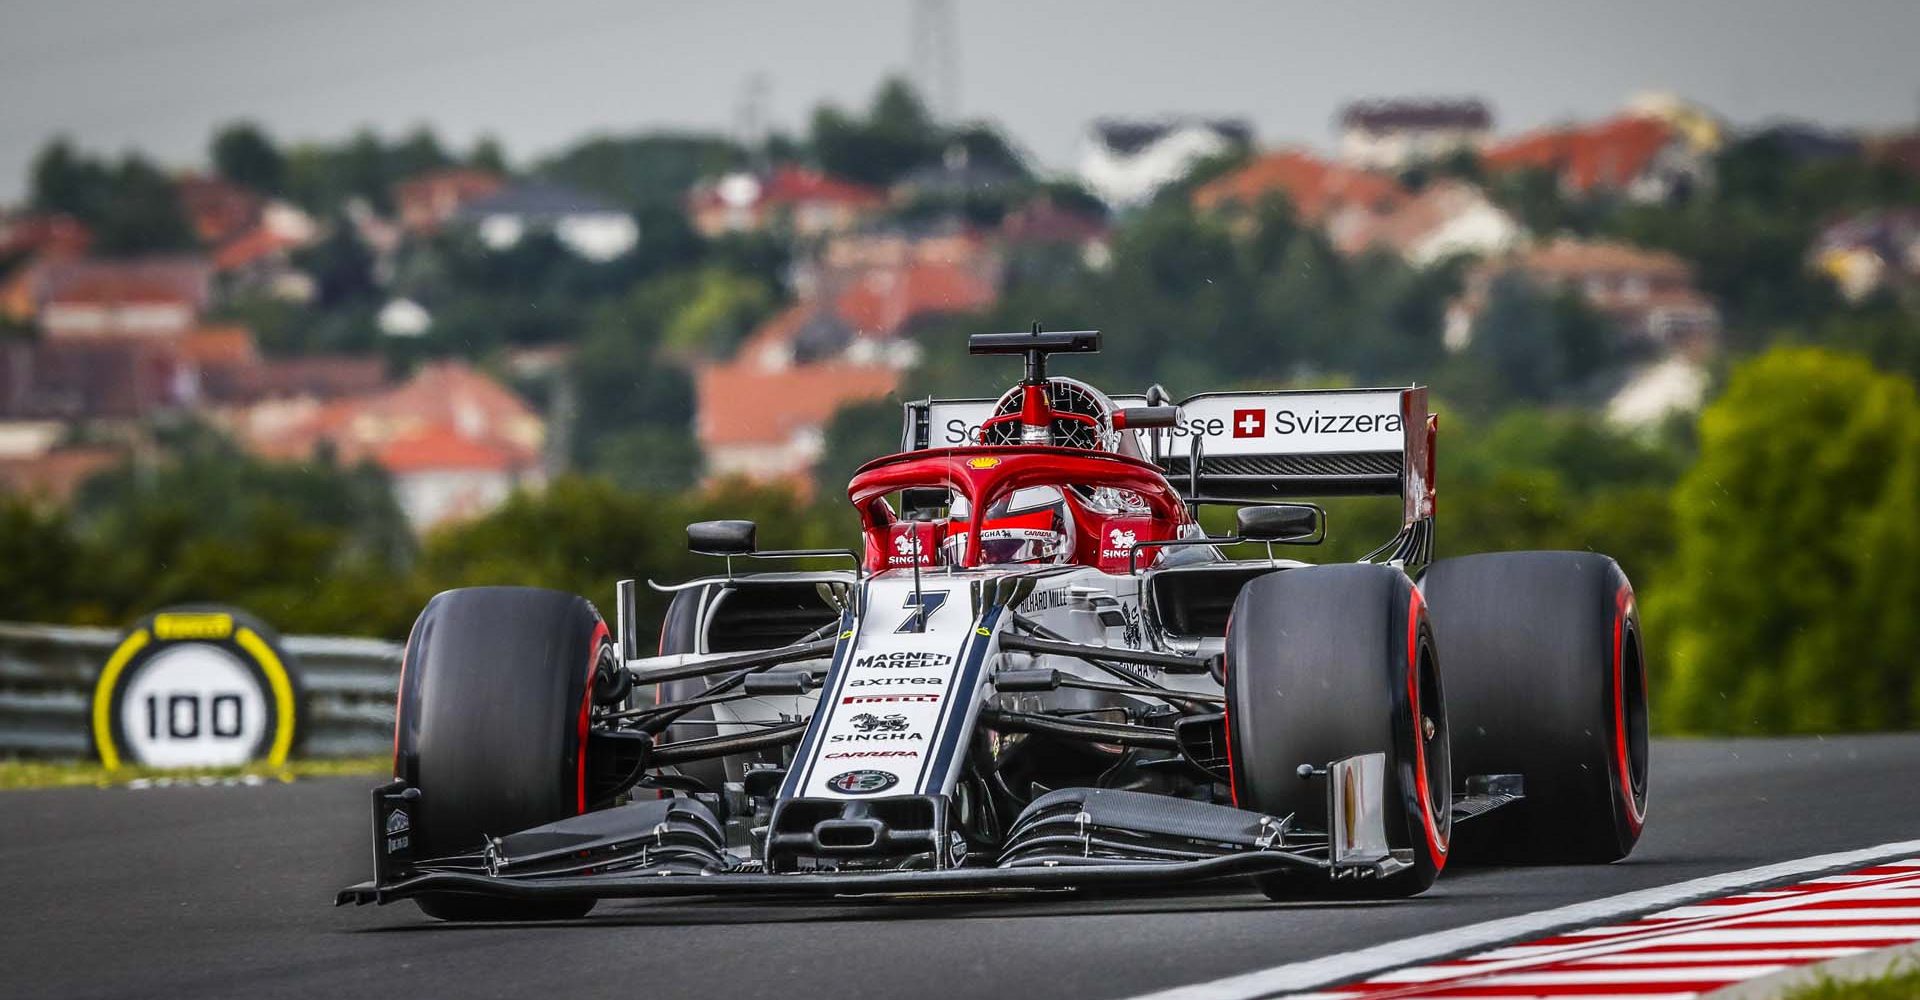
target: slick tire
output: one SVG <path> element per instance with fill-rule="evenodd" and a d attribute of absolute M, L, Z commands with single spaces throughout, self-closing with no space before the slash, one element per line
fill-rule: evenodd
<path fill-rule="evenodd" d="M 1384 898 L 1416 895 L 1430 887 L 1447 861 L 1450 832 L 1450 764 L 1447 719 L 1430 625 L 1419 593 L 1403 571 L 1385 566 L 1353 564 L 1294 569 L 1255 578 L 1242 589 L 1233 608 L 1226 639 L 1227 723 L 1231 784 L 1236 806 L 1276 816 L 1295 815 L 1297 826 L 1330 831 L 1325 778 L 1303 779 L 1297 771 L 1304 764 L 1320 767 L 1340 758 L 1379 751 L 1386 754 L 1385 824 L 1390 849 L 1412 851 L 1413 866 L 1385 879 L 1331 881 L 1321 873 L 1291 872 L 1263 877 L 1259 886 L 1272 898 Z"/>
<path fill-rule="evenodd" d="M 1449 705 L 1454 725 L 1454 768 L 1458 775 L 1522 774 L 1524 799 L 1461 826 L 1461 858 L 1492 862 L 1605 863 L 1624 858 L 1638 841 L 1645 818 L 1649 766 L 1647 685 L 1641 626 L 1630 582 L 1614 560 L 1594 553 L 1541 551 L 1475 555 L 1434 562 L 1421 579 L 1447 675 Z"/>
<path fill-rule="evenodd" d="M 612 647 L 608 629 L 592 605 L 579 596 L 534 588 L 488 587 L 451 590 L 433 598 L 414 625 L 403 664 L 396 725 L 396 775 L 421 791 L 413 829 L 415 858 L 441 857 L 477 851 L 489 836 L 504 835 L 585 812 L 588 802 L 585 752 L 593 674 Z M 419 896 L 419 905 L 428 915 L 445 920 L 566 919 L 585 915 L 594 905 L 592 899 L 532 903 L 453 894 Z"/>

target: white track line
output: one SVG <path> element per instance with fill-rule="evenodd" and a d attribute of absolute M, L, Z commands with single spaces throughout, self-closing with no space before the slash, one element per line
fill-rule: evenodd
<path fill-rule="evenodd" d="M 1746 887 L 1829 869 L 1857 866 L 1920 852 L 1920 839 L 1809 857 L 1672 884 L 1412 937 L 1366 948 L 1137 996 L 1130 1000 L 1241 1000 L 1278 995 L 1354 979 L 1384 970 L 1523 938 L 1534 937 L 1559 928 L 1589 924 L 1672 907 L 1700 898 L 1721 895 Z M 1803 929 L 1799 940 L 1818 940 Z M 1735 939 L 1716 943 L 1743 943 Z"/>

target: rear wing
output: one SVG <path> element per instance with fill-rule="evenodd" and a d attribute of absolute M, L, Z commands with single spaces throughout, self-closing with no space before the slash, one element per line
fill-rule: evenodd
<path fill-rule="evenodd" d="M 1390 546 L 1394 557 L 1423 562 L 1430 551 L 1434 495 L 1434 442 L 1438 418 L 1429 413 L 1425 387 L 1378 389 L 1297 390 L 1199 393 L 1177 403 L 1182 415 L 1172 428 L 1132 431 L 1140 453 L 1164 469 L 1170 481 L 1190 503 L 1260 503 L 1282 498 L 1399 495 L 1403 501 L 1403 531 Z M 906 403 L 902 450 L 968 446 L 976 442 L 980 424 L 994 413 L 994 399 L 929 399 Z M 1115 396 L 1117 406 L 1145 405 L 1145 396 Z"/>

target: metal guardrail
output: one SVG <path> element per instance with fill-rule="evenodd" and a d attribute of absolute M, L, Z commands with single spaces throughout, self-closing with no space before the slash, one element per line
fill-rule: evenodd
<path fill-rule="evenodd" d="M 89 717 L 94 680 L 121 637 L 114 629 L 0 622 L 0 756 L 81 757 L 90 753 Z M 394 705 L 403 646 L 382 640 L 319 636 L 285 636 L 281 644 L 294 660 L 305 695 L 304 757 L 338 757 L 380 754 L 392 748 Z"/>

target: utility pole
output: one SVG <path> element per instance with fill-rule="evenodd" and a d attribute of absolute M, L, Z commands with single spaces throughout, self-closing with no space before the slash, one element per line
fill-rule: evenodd
<path fill-rule="evenodd" d="M 910 34 L 911 79 L 937 120 L 951 122 L 959 114 L 959 69 L 952 0 L 915 0 L 911 13 Z"/>
<path fill-rule="evenodd" d="M 766 170 L 765 156 L 770 127 L 768 106 L 770 102 L 771 84 L 765 72 L 755 72 L 748 77 L 735 110 L 735 127 L 736 139 L 748 152 L 753 170 Z"/>

